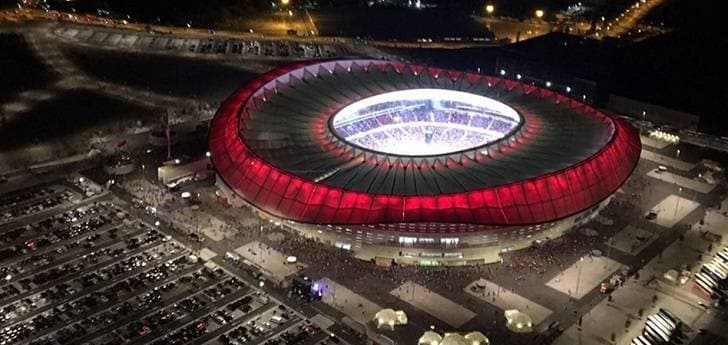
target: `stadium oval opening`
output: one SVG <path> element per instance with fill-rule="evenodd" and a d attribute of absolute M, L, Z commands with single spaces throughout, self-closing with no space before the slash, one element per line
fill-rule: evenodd
<path fill-rule="evenodd" d="M 482 147 L 508 136 L 520 127 L 523 118 L 510 106 L 490 98 L 466 92 L 443 89 L 408 89 L 381 94 L 362 99 L 343 108 L 330 119 L 329 126 L 333 133 L 342 140 L 354 146 L 375 152 L 398 156 L 425 156 L 442 155 L 465 151 Z"/>

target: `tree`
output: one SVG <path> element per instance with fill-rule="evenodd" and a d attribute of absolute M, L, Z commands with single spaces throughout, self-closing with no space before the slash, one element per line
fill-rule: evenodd
<path fill-rule="evenodd" d="M 631 320 L 629 319 L 628 318 L 625 322 L 625 328 L 629 328 L 629 327 L 631 324 Z"/>
<path fill-rule="evenodd" d="M 641 318 L 643 316 L 644 310 L 645 309 L 641 308 L 638 311 L 638 316 Z"/>
<path fill-rule="evenodd" d="M 653 295 L 652 302 L 654 304 L 657 302 L 658 298 L 658 296 L 657 295 Z"/>
<path fill-rule="evenodd" d="M 614 342 L 616 341 L 616 334 L 613 332 L 612 331 L 610 338 L 611 342 L 615 343 Z"/>

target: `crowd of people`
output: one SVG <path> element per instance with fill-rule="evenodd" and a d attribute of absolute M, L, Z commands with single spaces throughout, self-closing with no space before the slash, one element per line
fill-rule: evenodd
<path fill-rule="evenodd" d="M 420 103 L 395 105 L 390 102 L 386 102 L 364 109 L 370 112 L 363 116 L 334 125 L 336 132 L 357 145 L 377 151 L 388 151 L 387 148 L 397 147 L 404 143 L 434 145 L 455 150 L 478 146 L 497 139 L 510 131 L 517 125 L 516 121 L 500 115 L 486 112 L 473 112 L 457 109 L 433 109 L 429 103 Z"/>

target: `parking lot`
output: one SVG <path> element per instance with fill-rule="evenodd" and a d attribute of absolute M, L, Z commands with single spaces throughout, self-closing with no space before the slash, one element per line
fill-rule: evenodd
<path fill-rule="evenodd" d="M 81 43 L 112 48 L 134 49 L 146 51 L 172 51 L 197 54 L 254 57 L 263 57 L 293 59 L 331 58 L 348 55 L 347 49 L 342 46 L 281 40 L 271 40 L 237 39 L 211 36 L 210 38 L 186 37 L 114 30 L 112 29 L 84 27 L 69 25 L 62 25 L 54 30 L 55 34 L 63 39 Z"/>
<path fill-rule="evenodd" d="M 324 341 L 328 335 L 289 308 L 215 264 L 199 259 L 197 253 L 134 215 L 127 205 L 108 195 L 101 197 L 86 193 L 84 186 L 69 180 L 59 180 L 50 184 L 39 185 L 5 194 L 0 199 L 3 220 L 0 229 L 0 344 L 156 344 L 220 344 L 265 343 L 269 345 Z"/>

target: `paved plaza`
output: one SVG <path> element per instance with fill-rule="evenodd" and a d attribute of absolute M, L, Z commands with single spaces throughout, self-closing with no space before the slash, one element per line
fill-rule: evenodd
<path fill-rule="evenodd" d="M 683 171 L 690 171 L 694 166 L 694 164 L 683 161 L 667 156 L 657 153 L 643 149 L 641 152 L 641 158 L 663 165 L 677 169 Z"/>
<path fill-rule="evenodd" d="M 234 236 L 238 232 L 226 223 L 218 218 L 205 212 L 199 210 L 181 209 L 174 212 L 173 215 L 176 219 L 180 219 L 177 225 L 192 230 L 198 230 L 212 240 L 218 242 Z"/>
<path fill-rule="evenodd" d="M 499 308 L 503 310 L 517 309 L 529 315 L 535 325 L 539 324 L 551 314 L 551 310 L 536 303 L 506 288 L 504 288 L 490 281 L 484 279 L 480 279 L 469 284 L 464 290 L 467 293 Z"/>
<path fill-rule="evenodd" d="M 549 281 L 546 285 L 572 297 L 579 299 L 588 293 L 604 281 L 621 266 L 621 264 L 609 258 L 602 256 L 601 257 L 587 256 L 582 257 L 569 267 L 562 271 Z"/>
<path fill-rule="evenodd" d="M 713 209 L 706 212 L 703 225 L 697 224 L 693 225 L 693 228 L 703 231 L 708 231 L 716 235 L 721 236 L 721 240 L 722 244 L 728 244 L 728 217 L 723 210 L 727 210 L 727 206 L 723 206 L 721 210 L 717 210 Z"/>
<path fill-rule="evenodd" d="M 658 236 L 649 231 L 635 227 L 631 225 L 627 225 L 608 242 L 608 245 L 615 249 L 634 256 L 638 255 L 641 251 L 657 239 Z"/>
<path fill-rule="evenodd" d="M 218 255 L 215 252 L 210 249 L 206 247 L 205 247 L 201 249 L 199 253 L 199 258 L 203 260 L 207 261 L 213 258 Z"/>
<path fill-rule="evenodd" d="M 425 312 L 437 318 L 453 327 L 458 328 L 473 318 L 476 314 L 462 306 L 440 295 L 421 285 L 408 281 L 389 293 Z"/>
<path fill-rule="evenodd" d="M 691 212 L 698 208 L 700 204 L 696 201 L 672 194 L 668 196 L 650 210 L 656 213 L 657 217 L 651 221 L 665 228 L 671 228 Z"/>
<path fill-rule="evenodd" d="M 371 320 L 377 312 L 384 308 L 329 278 L 324 278 L 318 281 L 322 292 L 322 301 L 337 310 L 343 313 L 352 319 L 364 325 Z"/>
<path fill-rule="evenodd" d="M 294 264 L 290 264 L 285 261 L 288 256 L 272 248 L 266 244 L 258 241 L 252 241 L 234 250 L 239 254 L 246 259 L 271 274 L 277 280 L 281 281 L 286 277 L 291 275 L 303 269 L 305 265 L 299 262 Z"/>
<path fill-rule="evenodd" d="M 715 187 L 715 185 L 709 184 L 702 182 L 666 171 L 659 171 L 657 168 L 647 173 L 647 176 L 672 184 L 676 185 L 688 190 L 701 193 L 706 194 L 710 193 Z"/>
<path fill-rule="evenodd" d="M 650 272 L 657 277 L 662 277 L 667 271 L 672 269 L 680 271 L 684 267 L 688 268 L 693 267 L 697 264 L 699 255 L 708 248 L 710 242 L 705 239 L 699 231 L 691 230 L 686 233 L 683 240 L 674 242 L 669 246 L 659 255 L 653 259 L 643 268 L 646 272 Z"/>
<path fill-rule="evenodd" d="M 720 333 L 720 327 L 725 326 L 724 321 L 717 324 L 706 324 L 705 310 L 697 306 L 696 300 L 690 300 L 685 297 L 674 297 L 670 294 L 648 287 L 643 286 L 641 282 L 631 281 L 612 293 L 613 301 L 603 300 L 583 316 L 581 326 L 574 324 L 553 344 L 558 345 L 572 345 L 577 344 L 592 345 L 600 345 L 609 344 L 613 333 L 616 345 L 629 345 L 632 339 L 640 334 L 645 325 L 646 316 L 658 313 L 660 308 L 665 308 L 677 316 L 689 327 L 693 329 L 708 327 L 715 328 L 716 332 Z M 654 296 L 658 296 L 654 304 L 653 302 Z M 625 327 L 627 323 L 629 319 L 629 327 Z"/>

